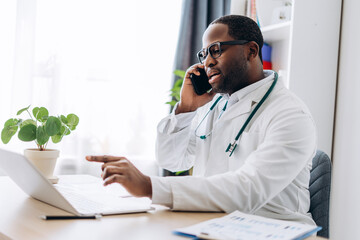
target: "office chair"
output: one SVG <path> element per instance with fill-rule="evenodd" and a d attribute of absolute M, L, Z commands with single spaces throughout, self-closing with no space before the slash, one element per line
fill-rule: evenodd
<path fill-rule="evenodd" d="M 329 207 L 330 195 L 331 173 L 331 162 L 327 154 L 319 150 L 318 149 L 315 156 L 312 161 L 312 168 L 310 172 L 310 182 L 309 186 L 310 196 L 310 212 L 314 220 L 317 225 L 322 227 L 322 230 L 317 233 L 318 236 L 329 238 Z"/>

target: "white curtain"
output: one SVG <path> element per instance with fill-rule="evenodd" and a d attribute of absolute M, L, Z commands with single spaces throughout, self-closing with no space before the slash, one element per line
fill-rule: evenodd
<path fill-rule="evenodd" d="M 58 174 L 67 173 L 82 173 L 99 174 L 99 165 L 86 163 L 83 156 L 91 154 L 109 154 L 125 156 L 132 160 L 142 170 L 150 174 L 156 174 L 157 170 L 154 160 L 154 149 L 157 122 L 168 113 L 169 109 L 165 102 L 169 100 L 168 94 L 171 84 L 174 57 L 179 28 L 181 9 L 181 1 L 155 0 L 151 1 L 143 0 L 129 1 L 107 0 L 14 0 L 5 0 L 0 3 L 1 35 L 6 37 L 0 40 L 0 81 L 1 85 L 0 126 L 8 119 L 15 116 L 18 110 L 29 105 L 46 107 L 53 115 L 75 113 L 81 118 L 77 129 L 57 145 L 50 143 L 47 147 L 60 149 L 61 155 L 56 170 Z M 33 143 L 22 143 L 14 136 L 8 145 L 1 143 L 0 147 L 20 152 L 29 147 L 35 147 Z"/>

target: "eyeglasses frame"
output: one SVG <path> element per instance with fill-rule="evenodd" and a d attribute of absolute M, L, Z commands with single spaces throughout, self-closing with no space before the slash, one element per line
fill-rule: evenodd
<path fill-rule="evenodd" d="M 247 43 L 251 41 L 245 40 L 233 40 L 233 41 L 215 42 L 211 44 L 206 48 L 201 49 L 197 54 L 197 57 L 200 63 L 203 64 L 203 60 L 202 62 L 199 55 L 202 51 L 206 50 L 206 55 L 204 59 L 205 60 L 209 54 L 210 52 L 210 56 L 214 59 L 218 58 L 220 57 L 222 53 L 221 48 L 222 45 L 242 45 Z M 213 45 L 219 45 L 219 52 L 220 50 L 219 56 L 215 57 L 214 58 L 209 50 Z"/>

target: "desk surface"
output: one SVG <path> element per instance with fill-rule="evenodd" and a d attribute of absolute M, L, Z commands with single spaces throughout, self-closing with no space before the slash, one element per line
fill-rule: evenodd
<path fill-rule="evenodd" d="M 106 216 L 98 220 L 58 220 L 46 221 L 39 218 L 40 215 L 59 214 L 68 214 L 68 213 L 29 197 L 8 177 L 0 177 L 0 207 L 1 211 L 0 224 L 0 239 L 7 239 L 3 234 L 13 239 L 26 239 L 28 240 L 37 239 L 98 239 L 181 239 L 185 240 L 189 238 L 182 237 L 172 234 L 172 230 L 201 222 L 212 218 L 224 216 L 224 213 L 205 213 L 183 212 L 173 212 L 161 206 L 155 206 L 157 210 L 146 213 L 128 214 L 122 215 Z M 313 237 L 306 240 L 319 240 L 324 238 Z"/>

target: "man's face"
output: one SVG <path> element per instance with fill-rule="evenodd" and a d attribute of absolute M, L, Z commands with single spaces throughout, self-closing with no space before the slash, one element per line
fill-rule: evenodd
<path fill-rule="evenodd" d="M 221 45 L 221 56 L 213 60 L 209 53 L 204 62 L 205 70 L 209 78 L 209 83 L 212 85 L 213 91 L 220 93 L 226 93 L 231 94 L 240 89 L 245 87 L 250 84 L 247 77 L 248 62 L 246 56 L 245 45 Z M 206 48 L 211 44 L 215 42 L 222 42 L 236 40 L 228 35 L 228 26 L 224 24 L 213 24 L 208 27 L 203 36 L 203 47 Z"/>

